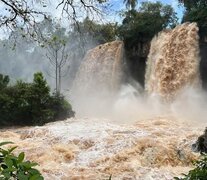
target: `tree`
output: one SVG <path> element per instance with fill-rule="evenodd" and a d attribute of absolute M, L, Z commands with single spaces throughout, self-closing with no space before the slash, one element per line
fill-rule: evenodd
<path fill-rule="evenodd" d="M 5 88 L 6 88 L 9 83 L 10 79 L 9 80 L 9 76 L 6 75 L 5 77 L 3 74 L 0 74 L 0 90 L 4 89 Z"/>
<path fill-rule="evenodd" d="M 35 15 L 44 15 L 44 13 L 36 10 L 30 6 L 29 5 L 28 1 L 24 0 L 19 1 L 13 0 L 0 0 L 1 3 L 3 7 L 3 12 L 1 12 L 0 17 L 0 27 L 5 25 L 6 26 L 12 29 L 17 27 L 19 23 L 27 25 L 28 24 L 30 24 L 35 21 Z"/>
<path fill-rule="evenodd" d="M 66 101 L 64 97 L 60 95 L 51 95 L 49 86 L 48 86 L 46 81 L 43 76 L 43 74 L 39 72 L 34 74 L 34 78 L 32 83 L 28 83 L 21 81 L 17 81 L 16 84 L 8 86 L 0 90 L 0 115 L 1 113 L 0 120 L 0 127 L 14 125 L 42 125 L 49 122 L 57 120 L 62 120 L 75 115 L 70 104 Z"/>
<path fill-rule="evenodd" d="M 143 2 L 138 10 L 139 11 L 133 10 L 128 11 L 123 14 L 124 18 L 121 26 L 120 26 L 118 31 L 119 33 L 120 38 L 124 40 L 127 49 L 132 49 L 137 48 L 140 44 L 141 48 L 143 44 L 151 41 L 152 37 L 163 29 L 169 27 L 173 27 L 177 24 L 177 19 L 176 14 L 173 9 L 170 5 L 164 5 L 159 2 L 154 3 L 150 2 Z"/>
<path fill-rule="evenodd" d="M 53 35 L 49 43 L 49 45 L 47 49 L 48 54 L 46 54 L 47 57 L 52 65 L 53 66 L 55 67 L 55 74 L 56 88 L 56 92 L 58 95 L 61 91 L 61 81 L 62 77 L 64 77 L 69 69 L 68 60 L 69 54 L 70 53 L 66 52 L 66 41 L 62 39 L 60 39 L 60 37 Z M 67 68 L 63 70 L 63 68 Z M 67 66 L 67 67 L 64 66 L 68 65 Z"/>
<path fill-rule="evenodd" d="M 20 1 L 12 0 L 0 0 L 1 5 L 0 20 L 0 27 L 3 28 L 7 28 L 11 31 L 20 26 L 25 33 L 31 35 L 34 39 L 37 35 L 36 28 L 37 19 L 42 18 L 47 18 L 50 13 L 40 9 L 47 7 L 50 2 L 49 1 L 37 0 L 29 0 L 31 1 L 23 0 L 18 0 Z M 81 16 L 93 16 L 93 17 L 101 14 L 101 9 L 100 5 L 104 3 L 106 1 L 104 0 L 88 0 L 90 1 L 83 0 L 77 1 L 65 0 L 60 1 L 62 2 L 57 2 L 56 8 L 62 9 L 62 15 L 67 15 L 68 19 L 74 22 L 76 22 L 79 17 L 79 12 L 81 12 Z"/>
<path fill-rule="evenodd" d="M 134 10 L 138 2 L 138 0 L 125 0 L 123 1 L 126 5 L 126 7 L 130 10 Z"/>
<path fill-rule="evenodd" d="M 48 102 L 49 103 L 50 94 L 50 89 L 48 85 L 41 72 L 39 72 L 34 74 L 33 83 L 27 88 L 25 88 L 25 97 L 30 105 L 28 109 L 28 112 L 32 113 L 30 121 L 35 124 L 44 124 L 44 121 L 48 120 L 53 115 L 51 115 L 52 113 L 47 106 Z"/>
<path fill-rule="evenodd" d="M 66 76 L 68 72 L 69 68 L 69 61 L 71 58 L 72 52 L 70 51 L 68 43 L 69 39 L 68 35 L 66 33 L 66 29 L 62 27 L 52 19 L 45 19 L 45 20 L 38 24 L 41 32 L 39 32 L 40 36 L 38 41 L 42 44 L 40 46 L 44 48 L 46 57 L 49 61 L 51 66 L 47 68 L 48 70 L 47 72 L 49 76 L 55 79 L 55 90 L 56 94 L 59 94 L 61 90 L 61 83 L 62 77 Z"/>
<path fill-rule="evenodd" d="M 95 22 L 88 17 L 83 20 L 83 21 L 78 23 L 79 25 L 79 31 L 75 25 L 73 31 L 74 32 L 79 32 L 82 37 L 85 38 L 86 41 L 91 40 L 94 45 L 102 44 L 107 42 L 114 41 L 116 37 L 116 33 L 117 25 L 116 23 L 110 23 L 100 24 Z M 87 43 L 88 45 L 88 42 Z"/>
<path fill-rule="evenodd" d="M 203 7 L 207 6 L 207 0 L 178 0 L 179 3 L 183 4 L 186 9 L 187 10 L 191 10 L 195 8 Z"/>
<path fill-rule="evenodd" d="M 207 36 L 207 0 L 177 0 L 182 4 L 183 4 L 185 8 L 185 11 L 182 22 L 183 21 L 184 22 L 190 21 L 188 22 L 197 22 L 197 23 L 199 27 L 199 32 L 201 41 L 204 41 Z"/>

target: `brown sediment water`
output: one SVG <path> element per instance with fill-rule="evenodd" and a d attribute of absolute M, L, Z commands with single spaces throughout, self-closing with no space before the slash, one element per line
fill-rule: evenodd
<path fill-rule="evenodd" d="M 172 30 L 167 30 L 160 33 L 152 40 L 151 45 L 150 52 L 148 56 L 146 73 L 145 80 L 145 88 L 148 94 L 156 94 L 167 101 L 175 99 L 178 93 L 185 87 L 189 86 L 193 86 L 198 87 L 200 79 L 199 68 L 200 59 L 199 54 L 199 43 L 198 28 L 196 23 L 185 23 L 176 27 Z"/>
<path fill-rule="evenodd" d="M 162 117 L 157 118 L 141 120 L 133 125 L 126 124 L 118 124 L 106 119 L 69 119 L 66 121 L 57 122 L 48 124 L 42 127 L 33 127 L 13 129 L 8 129 L 5 131 L 1 131 L 0 141 L 13 141 L 18 147 L 15 153 L 23 151 L 26 153 L 26 159 L 38 162 L 40 166 L 38 168 L 43 174 L 46 180 L 54 179 L 82 179 L 87 180 L 108 179 L 111 174 L 114 180 L 125 179 L 147 179 L 160 180 L 171 179 L 181 173 L 186 173 L 192 166 L 191 162 L 199 156 L 191 151 L 191 145 L 202 132 L 202 127 L 194 127 L 177 119 Z"/>
<path fill-rule="evenodd" d="M 122 64 L 124 51 L 123 48 L 123 42 L 121 41 L 114 41 L 112 42 L 103 44 L 96 47 L 88 51 L 82 62 L 80 67 L 77 73 L 76 77 L 74 81 L 72 90 L 74 94 L 78 93 L 78 95 L 83 94 L 90 93 L 95 93 L 99 92 L 113 91 L 118 89 L 121 83 L 122 73 L 123 72 L 122 68 L 123 62 Z"/>
<path fill-rule="evenodd" d="M 72 102 L 74 110 L 75 110 L 77 115 L 95 116 L 95 117 L 104 115 L 111 114 L 110 110 L 105 107 L 109 107 L 111 103 L 112 105 L 113 98 L 118 92 L 121 86 L 121 82 L 123 77 L 124 46 L 122 41 L 115 41 L 103 44 L 96 47 L 88 51 L 84 58 L 78 71 L 71 90 L 71 94 L 70 98 Z"/>

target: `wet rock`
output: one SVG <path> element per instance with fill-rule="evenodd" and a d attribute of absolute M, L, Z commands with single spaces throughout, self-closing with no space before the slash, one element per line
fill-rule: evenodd
<path fill-rule="evenodd" d="M 198 137 L 198 138 L 196 142 L 196 144 L 195 142 L 192 146 L 192 150 L 195 152 L 200 152 L 201 154 L 203 153 L 207 153 L 207 127 L 204 132 L 205 133 Z"/>

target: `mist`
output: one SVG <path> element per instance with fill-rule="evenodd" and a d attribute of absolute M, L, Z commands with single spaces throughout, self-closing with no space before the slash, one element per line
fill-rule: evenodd
<path fill-rule="evenodd" d="M 9 75 L 12 84 L 18 80 L 22 80 L 30 83 L 33 79 L 33 74 L 37 72 L 42 72 L 52 90 L 56 89 L 55 88 L 55 68 L 54 64 L 49 61 L 51 57 L 48 50 L 48 39 L 52 38 L 53 35 L 57 35 L 61 40 L 61 36 L 65 36 L 65 56 L 67 55 L 65 66 L 64 64 L 61 80 L 61 92 L 66 96 L 70 94 L 70 90 L 73 81 L 80 65 L 83 60 L 83 57 L 86 51 L 91 48 L 96 46 L 98 42 L 94 38 L 89 35 L 85 35 L 75 30 L 67 31 L 56 22 L 50 19 L 48 20 L 44 20 L 38 24 L 40 33 L 40 37 L 36 41 L 30 37 L 26 36 L 18 29 L 6 38 L 0 41 L 0 52 L 1 56 L 0 61 L 0 72 L 5 75 Z M 60 60 L 62 55 L 59 51 L 58 57 Z M 61 34 L 57 33 L 61 32 Z"/>
<path fill-rule="evenodd" d="M 118 123 L 132 123 L 145 119 L 151 119 L 157 117 L 172 117 L 181 121 L 185 121 L 194 123 L 203 122 L 207 114 L 205 108 L 207 104 L 207 99 L 206 92 L 202 91 L 199 69 L 200 58 L 199 54 L 198 35 L 197 33 L 198 29 L 195 23 L 190 24 L 186 23 L 175 28 L 174 30 L 162 32 L 156 36 L 152 40 L 150 52 L 148 58 L 145 79 L 145 87 L 142 86 L 130 76 L 130 70 L 125 67 L 127 59 L 124 58 L 124 48 L 119 52 L 119 46 L 114 43 L 104 44 L 93 49 L 86 55 L 74 81 L 70 98 L 76 113 L 77 117 L 96 117 L 107 118 Z M 112 74 L 114 74 L 114 67 L 119 66 L 118 73 L 116 71 L 117 80 L 114 81 Z M 190 52 L 189 56 L 183 56 L 186 52 Z M 175 39 L 182 37 L 182 42 Z M 111 83 L 115 84 L 116 88 L 111 87 Z M 176 50 L 177 54 L 172 55 Z M 107 53 L 103 54 L 103 49 Z M 182 68 L 179 67 L 182 62 Z M 117 56 L 118 53 L 123 55 Z M 166 51 L 167 46 L 168 50 Z"/>

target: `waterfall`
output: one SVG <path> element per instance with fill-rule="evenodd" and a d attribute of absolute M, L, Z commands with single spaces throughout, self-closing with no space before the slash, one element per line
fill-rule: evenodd
<path fill-rule="evenodd" d="M 152 40 L 151 45 L 150 52 L 148 56 L 146 73 L 145 78 L 145 88 L 149 95 L 155 94 L 168 101 L 173 100 L 176 96 L 184 87 L 191 86 L 199 86 L 200 77 L 199 72 L 199 65 L 200 61 L 199 52 L 199 43 L 198 28 L 196 23 L 185 23 L 178 26 L 172 30 L 165 30 L 160 33 Z"/>
<path fill-rule="evenodd" d="M 107 43 L 96 47 L 88 51 L 83 60 L 75 78 L 71 92 L 71 98 L 73 102 L 73 106 L 77 113 L 77 114 L 81 113 L 83 115 L 87 115 L 96 113 L 96 115 L 105 114 L 111 110 L 102 111 L 108 107 L 113 100 L 113 98 L 120 88 L 123 75 L 123 62 L 124 46 L 122 41 L 112 41 L 114 42 Z"/>
<path fill-rule="evenodd" d="M 118 89 L 120 85 L 122 77 L 122 71 L 123 49 L 123 42 L 121 41 L 112 41 L 114 42 L 107 43 L 96 47 L 87 52 L 79 69 L 73 84 L 73 90 L 74 92 L 79 94 L 94 93 L 98 92 L 99 93 L 105 91 L 113 91 Z"/>

